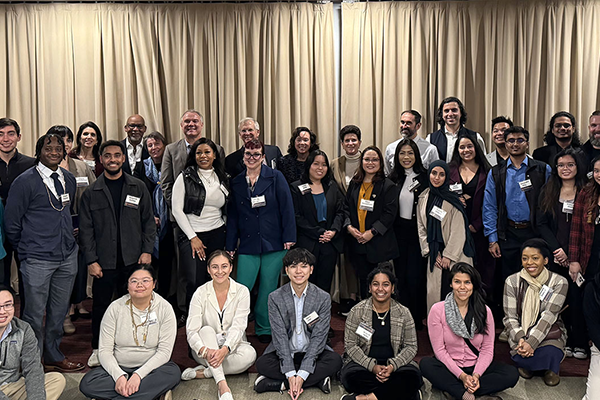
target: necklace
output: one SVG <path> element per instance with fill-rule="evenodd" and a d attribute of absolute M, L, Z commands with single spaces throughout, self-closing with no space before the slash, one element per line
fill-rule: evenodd
<path fill-rule="evenodd" d="M 379 320 L 381 321 L 381 325 L 384 326 L 385 326 L 385 320 L 390 310 L 389 308 L 384 314 L 382 318 L 382 316 L 380 316 L 379 312 L 376 311 L 374 307 L 373 306 L 373 311 L 375 311 L 378 319 Z"/>
<path fill-rule="evenodd" d="M 149 314 L 154 296 L 153 295 L 151 299 L 146 314 L 146 318 L 140 324 L 136 324 L 134 318 L 133 307 L 133 303 L 131 299 L 129 299 L 130 312 L 133 329 L 133 335 L 136 346 L 140 346 L 138 339 L 138 328 L 145 326 L 145 330 L 143 334 L 143 341 L 142 346 L 146 344 L 147 337 L 149 325 Z"/>

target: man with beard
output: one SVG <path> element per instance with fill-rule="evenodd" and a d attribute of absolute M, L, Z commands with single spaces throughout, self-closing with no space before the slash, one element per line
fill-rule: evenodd
<path fill-rule="evenodd" d="M 133 174 L 137 167 L 140 168 L 140 164 L 149 157 L 148 151 L 142 146 L 142 138 L 146 131 L 145 119 L 140 115 L 136 114 L 129 117 L 124 127 L 127 137 L 121 141 L 126 149 L 126 157 L 123 166 L 123 171 L 129 174 Z"/>
<path fill-rule="evenodd" d="M 399 126 L 401 137 L 386 147 L 384 158 L 384 168 L 386 176 L 390 174 L 394 165 L 394 155 L 398 144 L 402 139 L 407 138 L 413 140 L 417 145 L 420 152 L 423 165 L 427 170 L 430 163 L 439 159 L 437 148 L 426 140 L 422 138 L 417 134 L 421 126 L 421 117 L 420 113 L 414 110 L 407 110 L 402 112 Z"/>
<path fill-rule="evenodd" d="M 504 133 L 506 130 L 514 125 L 510 118 L 502 116 L 499 116 L 491 120 L 492 126 L 492 140 L 496 147 L 496 150 L 486 155 L 488 162 L 492 167 L 508 159 L 509 155 L 504 139 Z"/>
<path fill-rule="evenodd" d="M 554 161 L 555 156 L 562 150 L 568 147 L 577 148 L 581 146 L 577 130 L 575 117 L 570 112 L 562 111 L 553 115 L 550 121 L 549 128 L 544 137 L 546 145 L 537 149 L 533 153 L 533 158 L 551 165 Z"/>
<path fill-rule="evenodd" d="M 118 297 L 125 295 L 129 269 L 136 264 L 150 264 L 155 238 L 156 228 L 150 195 L 144 183 L 140 180 L 122 172 L 122 167 L 126 157 L 124 143 L 112 140 L 103 143 L 100 148 L 100 159 L 105 171 L 82 195 L 80 207 L 80 241 L 89 272 L 93 278 L 92 346 L 93 351 L 88 361 L 90 367 L 99 366 L 98 351 L 100 324 L 105 312 L 112 300 L 115 289 Z"/>
<path fill-rule="evenodd" d="M 591 171 L 591 161 L 596 157 L 600 156 L 600 110 L 595 110 L 591 115 L 589 119 L 588 132 L 589 130 L 589 139 L 581 148 L 586 158 L 586 164 Z"/>

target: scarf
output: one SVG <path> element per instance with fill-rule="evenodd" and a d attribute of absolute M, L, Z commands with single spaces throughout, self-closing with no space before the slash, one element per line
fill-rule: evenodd
<path fill-rule="evenodd" d="M 470 306 L 464 320 L 460 312 L 458 306 L 454 298 L 453 292 L 450 292 L 446 297 L 444 303 L 446 322 L 453 332 L 455 334 L 460 337 L 467 339 L 473 339 L 476 329 L 476 325 L 473 317 L 473 313 Z"/>
<path fill-rule="evenodd" d="M 475 251 L 474 243 L 468 227 L 469 223 L 464 207 L 457 194 L 449 190 L 450 181 L 449 178 L 450 173 L 449 168 L 445 161 L 437 160 L 432 163 L 429 167 L 429 176 L 434 167 L 440 167 L 444 169 L 446 177 L 444 183 L 439 187 L 434 187 L 429 178 L 429 194 L 426 207 L 427 219 L 427 240 L 429 245 L 430 273 L 435 268 L 435 264 L 438 253 L 442 252 L 445 246 L 442 234 L 441 221 L 433 217 L 430 217 L 430 213 L 434 206 L 441 208 L 444 200 L 449 203 L 461 212 L 464 220 L 464 225 L 466 241 L 463 247 L 463 253 L 469 257 L 474 257 Z"/>
<path fill-rule="evenodd" d="M 153 250 L 153 254 L 155 258 L 158 258 L 159 252 L 159 243 L 165 236 L 167 232 L 169 220 L 169 216 L 168 211 L 161 187 L 160 182 L 161 173 L 157 168 L 151 158 L 146 158 L 143 162 L 145 170 L 145 174 L 148 179 L 156 185 L 152 194 L 152 200 L 154 216 L 159 218 L 161 222 L 160 226 L 158 228 Z"/>
<path fill-rule="evenodd" d="M 540 301 L 539 294 L 542 287 L 548 280 L 550 275 L 548 269 L 544 268 L 542 272 L 536 278 L 532 277 L 523 267 L 519 273 L 521 278 L 529 284 L 523 300 L 521 318 L 521 325 L 524 331 L 528 332 L 529 328 L 535 324 L 539 315 Z"/>

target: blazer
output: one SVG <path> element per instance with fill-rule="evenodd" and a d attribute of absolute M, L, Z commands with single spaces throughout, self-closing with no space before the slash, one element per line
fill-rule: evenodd
<path fill-rule="evenodd" d="M 283 245 L 287 242 L 296 242 L 296 227 L 293 203 L 287 181 L 281 172 L 270 168 L 263 165 L 252 196 L 265 196 L 266 206 L 254 208 L 251 207 L 251 197 L 246 178 L 246 174 L 240 174 L 231 180 L 230 187 L 230 195 L 227 210 L 227 223 L 226 248 L 229 252 L 237 249 L 240 254 L 260 254 L 284 249 Z"/>
<path fill-rule="evenodd" d="M 346 195 L 347 190 L 349 185 L 346 181 L 346 155 L 343 155 L 331 161 L 330 167 L 333 177 L 338 184 L 344 195 Z"/>
<path fill-rule="evenodd" d="M 150 194 L 142 181 L 128 174 L 123 174 L 125 180 L 123 186 L 120 204 L 120 243 L 117 243 L 117 226 L 116 215 L 111 194 L 105 182 L 104 173 L 83 193 L 80 206 L 80 226 L 79 237 L 86 264 L 98 262 L 103 269 L 116 269 L 117 263 L 117 246 L 120 246 L 123 259 L 125 265 L 136 264 L 142 253 L 152 253 L 155 241 L 156 227 Z M 137 209 L 125 205 L 125 200 L 128 195 L 134 196 L 140 199 Z"/>
<path fill-rule="evenodd" d="M 294 333 L 296 317 L 291 283 L 285 285 L 274 291 L 269 295 L 268 304 L 269 320 L 272 332 L 272 341 L 265 350 L 264 355 L 275 351 L 280 361 L 280 370 L 283 374 L 296 369 L 289 345 L 290 340 Z M 334 351 L 326 344 L 328 331 L 330 326 L 331 312 L 331 300 L 330 295 L 313 284 L 309 282 L 304 303 L 302 317 L 304 318 L 315 311 L 319 318 L 313 325 L 308 325 L 303 321 L 309 341 L 308 348 L 298 370 L 304 370 L 311 374 L 314 373 L 317 357 L 325 350 Z"/>
<path fill-rule="evenodd" d="M 209 326 L 213 328 L 217 334 L 226 332 L 225 344 L 233 353 L 240 343 L 248 343 L 246 338 L 247 318 L 250 312 L 250 297 L 249 290 L 229 277 L 230 284 L 226 300 L 224 304 L 222 321 L 218 315 L 221 313 L 212 280 L 199 287 L 193 295 L 190 304 L 186 327 L 187 339 L 190 346 L 196 354 L 204 345 L 199 333 L 202 327 Z"/>
<path fill-rule="evenodd" d="M 337 232 L 333 238 L 331 243 L 338 252 L 342 254 L 344 245 L 343 232 L 343 225 L 346 213 L 345 208 L 345 198 L 338 186 L 336 182 L 332 179 L 328 185 L 323 185 L 327 206 L 327 214 L 326 229 L 321 226 L 317 219 L 317 212 L 312 194 L 307 192 L 304 196 L 297 186 L 304 184 L 302 181 L 296 181 L 292 183 L 290 187 L 295 211 L 297 230 L 297 239 L 296 246 L 303 248 L 313 252 L 318 243 L 320 236 L 327 230 L 332 230 Z"/>
<path fill-rule="evenodd" d="M 129 160 L 128 156 L 127 147 L 127 137 L 120 142 L 124 145 L 125 149 L 125 162 L 124 162 L 122 167 L 123 171 L 131 175 L 135 174 L 134 173 L 134 170 L 132 170 Z M 142 145 L 142 150 L 140 162 L 136 163 L 136 167 L 146 159 L 150 157 L 150 156 L 146 147 Z"/>
<path fill-rule="evenodd" d="M 392 228 L 398 211 L 398 205 L 399 197 L 398 188 L 390 179 L 386 178 L 375 183 L 372 192 L 370 199 L 374 201 L 374 210 L 366 214 L 365 226 L 367 230 L 374 228 L 379 232 L 370 241 L 363 245 L 357 243 L 351 235 L 347 235 L 350 250 L 363 255 L 366 251 L 367 258 L 370 263 L 378 263 L 399 257 L 398 246 L 395 234 Z M 358 200 L 361 184 L 351 181 L 346 195 L 347 215 L 344 226 L 352 225 L 354 227 L 359 227 L 357 208 L 360 200 Z"/>
<path fill-rule="evenodd" d="M 243 159 L 245 149 L 242 145 L 240 149 L 228 155 L 225 159 L 225 170 L 232 178 L 243 172 L 246 168 Z M 280 150 L 277 146 L 269 145 L 264 144 L 264 148 L 266 165 L 272 168 L 276 168 L 277 165 L 282 157 L 282 154 Z"/>
<path fill-rule="evenodd" d="M 77 183 L 77 187 L 75 196 L 75 200 L 72 208 L 74 214 L 78 214 L 79 206 L 83 192 L 94 182 L 96 181 L 96 177 L 94 173 L 90 167 L 84 162 L 78 159 L 67 157 L 68 168 L 71 173 L 75 176 Z M 84 179 L 78 179 L 80 178 L 87 178 L 87 184 Z"/>
<path fill-rule="evenodd" d="M 483 202 L 487 178 L 487 174 L 480 165 L 479 170 L 478 179 L 474 196 L 473 201 L 472 213 L 468 217 L 469 222 L 475 229 L 478 233 L 483 230 L 483 222 L 482 218 L 483 206 Z M 450 180 L 451 184 L 460 183 L 460 177 L 459 168 L 450 168 Z"/>
<path fill-rule="evenodd" d="M 421 184 L 416 188 L 414 190 L 414 196 L 412 217 L 411 219 L 416 225 L 416 217 L 418 208 L 418 204 L 419 196 L 424 190 L 428 188 L 429 180 L 427 172 L 425 172 L 417 175 L 412 182 L 417 181 Z M 398 177 L 396 184 L 398 188 L 398 197 L 400 196 L 403 186 L 406 180 L 406 175 L 404 174 Z M 395 220 L 395 226 L 400 228 L 400 214 L 399 212 Z"/>

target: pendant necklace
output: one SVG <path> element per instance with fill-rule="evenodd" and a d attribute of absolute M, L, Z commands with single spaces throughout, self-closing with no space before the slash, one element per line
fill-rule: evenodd
<path fill-rule="evenodd" d="M 385 326 L 385 320 L 387 316 L 388 312 L 389 314 L 390 309 L 388 309 L 384 314 L 382 318 L 379 313 L 373 308 L 373 309 L 376 313 L 378 320 L 380 320 L 382 326 Z"/>

